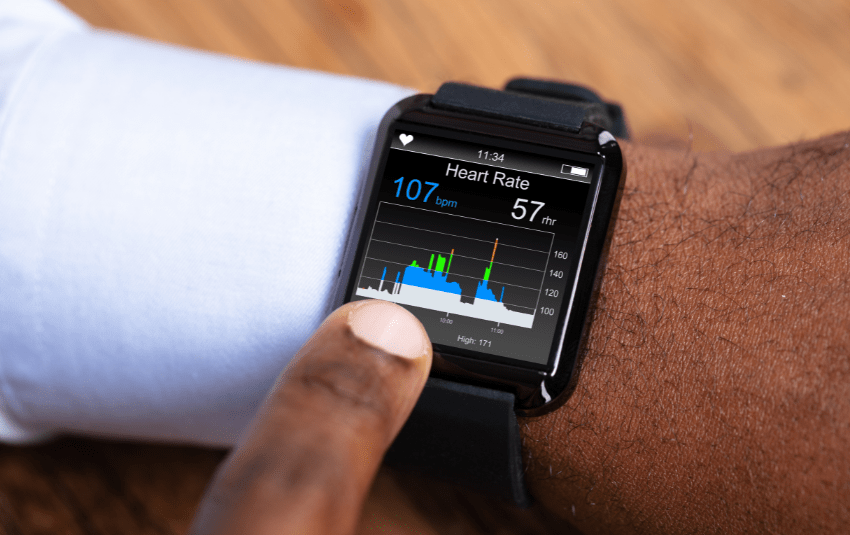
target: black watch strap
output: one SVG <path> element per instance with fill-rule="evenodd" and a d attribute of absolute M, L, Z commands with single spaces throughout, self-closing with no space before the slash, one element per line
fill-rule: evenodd
<path fill-rule="evenodd" d="M 530 496 L 525 484 L 521 450 L 521 437 L 514 410 L 515 398 L 513 394 L 492 389 L 462 384 L 431 377 L 428 382 L 411 416 L 387 454 L 386 461 L 390 464 L 441 478 L 522 507 L 530 505 Z M 620 106 L 602 101 L 594 92 L 582 86 L 530 79 L 515 79 L 508 83 L 504 91 L 456 83 L 444 83 L 430 100 L 433 107 L 578 133 L 583 122 L 591 122 L 622 138 L 628 138 L 628 131 Z"/>
<path fill-rule="evenodd" d="M 453 82 L 444 83 L 431 99 L 431 104 L 435 107 L 529 124 L 564 130 L 577 133 L 584 121 L 593 123 L 609 131 L 616 137 L 628 139 L 629 135 L 622 108 L 617 104 L 605 102 L 593 91 L 583 86 L 535 79 L 519 78 L 509 81 L 503 91 Z"/>
<path fill-rule="evenodd" d="M 515 398 L 512 394 L 491 389 L 457 383 L 432 377 L 428 381 L 412 415 L 389 450 L 385 458 L 388 464 L 416 471 L 455 483 L 524 508 L 531 503 L 525 483 L 521 452 L 521 439 L 514 408 Z"/>

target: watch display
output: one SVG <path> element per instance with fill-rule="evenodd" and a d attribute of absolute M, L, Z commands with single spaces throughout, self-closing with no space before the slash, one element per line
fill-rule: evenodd
<path fill-rule="evenodd" d="M 376 192 L 370 200 L 348 290 L 347 300 L 382 299 L 398 303 L 416 315 L 426 328 L 436 350 L 545 369 L 561 339 L 574 291 L 576 260 L 582 251 L 593 201 L 591 183 L 601 162 L 593 155 L 478 135 L 396 123 L 389 136 L 377 177 Z"/>

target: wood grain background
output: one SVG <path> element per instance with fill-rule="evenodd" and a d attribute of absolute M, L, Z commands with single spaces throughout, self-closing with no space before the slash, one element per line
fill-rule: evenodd
<path fill-rule="evenodd" d="M 847 128 L 850 123 L 850 3 L 838 0 L 769 1 L 765 0 L 614 0 L 606 2 L 499 0 L 63 0 L 93 25 L 132 33 L 159 40 L 269 62 L 379 79 L 431 92 L 447 79 L 499 86 L 515 75 L 550 77 L 583 83 L 624 104 L 637 139 L 650 139 L 658 135 L 687 138 L 690 131 L 699 136 L 697 148 L 722 146 L 740 150 L 810 138 Z"/>
<path fill-rule="evenodd" d="M 261 61 L 380 79 L 432 92 L 443 80 L 459 80 L 497 87 L 516 74 L 555 78 L 586 84 L 625 106 L 636 141 L 693 148 L 745 150 L 820 136 L 850 128 L 850 4 L 837 0 L 768 1 L 764 0 L 614 0 L 607 2 L 547 0 L 106 0 L 62 0 L 96 27 L 138 34 L 143 37 Z M 185 534 L 202 491 L 223 453 L 195 448 L 117 443 L 84 439 L 67 439 L 29 448 L 0 447 L 0 534 Z M 382 506 L 372 504 L 365 514 L 422 533 L 568 533 L 569 526 L 543 510 L 514 511 L 440 484 L 418 480 L 384 470 L 373 491 L 387 500 Z M 423 514 L 425 521 L 393 514 L 411 508 Z"/>

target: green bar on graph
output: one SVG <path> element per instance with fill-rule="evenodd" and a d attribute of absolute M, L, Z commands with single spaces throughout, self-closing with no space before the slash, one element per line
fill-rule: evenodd
<path fill-rule="evenodd" d="M 415 260 L 409 265 L 412 267 L 421 267 L 419 266 L 418 266 L 416 260 Z"/>
<path fill-rule="evenodd" d="M 448 264 L 445 272 L 447 275 L 450 269 L 453 256 L 453 252 L 452 252 L 448 260 Z"/>
<path fill-rule="evenodd" d="M 432 254 L 430 258 L 428 269 L 428 271 L 431 271 L 432 269 L 434 258 L 434 254 Z"/>
<path fill-rule="evenodd" d="M 485 281 L 489 280 L 492 267 L 492 261 L 489 267 L 485 269 L 485 273 L 483 279 Z"/>
<path fill-rule="evenodd" d="M 436 267 L 436 271 L 439 272 L 443 272 L 446 262 L 446 258 L 441 255 L 438 255 L 437 260 Z"/>

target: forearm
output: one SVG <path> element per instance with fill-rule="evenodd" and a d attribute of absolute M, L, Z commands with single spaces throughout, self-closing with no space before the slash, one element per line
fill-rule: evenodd
<path fill-rule="evenodd" d="M 850 520 L 847 505 L 850 501 L 850 377 L 848 324 L 850 256 L 850 134 L 841 134 L 813 142 L 741 155 L 699 155 L 657 151 L 635 146 L 625 146 L 629 172 L 608 262 L 588 330 L 582 371 L 575 393 L 561 409 L 547 416 L 524 421 L 528 475 L 538 498 L 569 516 L 587 532 L 666 533 L 761 530 L 787 533 L 805 528 L 817 532 L 835 532 Z"/>

